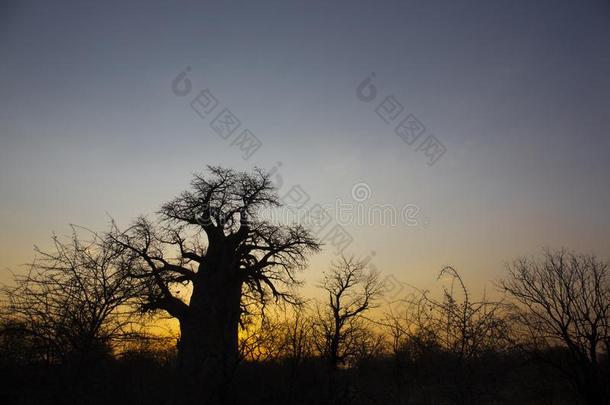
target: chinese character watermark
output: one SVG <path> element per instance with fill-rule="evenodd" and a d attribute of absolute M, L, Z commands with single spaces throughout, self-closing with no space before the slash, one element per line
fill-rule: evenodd
<path fill-rule="evenodd" d="M 206 88 L 198 93 L 190 102 L 190 106 L 201 119 L 205 120 L 214 112 L 220 110 L 209 124 L 212 130 L 222 139 L 230 142 L 230 146 L 237 148 L 242 155 L 242 160 L 249 160 L 262 146 L 262 142 L 249 128 L 243 128 L 238 131 L 242 126 L 241 120 L 227 107 L 217 109 L 220 103 L 217 97 L 212 93 L 210 89 Z M 178 97 L 185 97 L 191 95 L 193 88 L 191 80 L 187 77 L 192 68 L 188 67 L 173 79 L 171 85 L 171 89 L 174 95 Z"/>
<path fill-rule="evenodd" d="M 374 109 L 375 113 L 385 124 L 394 126 L 394 133 L 406 144 L 410 146 L 417 145 L 414 152 L 421 152 L 427 159 L 427 164 L 431 166 L 440 160 L 447 150 L 438 138 L 431 134 L 422 138 L 426 130 L 425 126 L 411 113 L 404 114 L 405 108 L 402 103 L 398 101 L 394 95 L 390 94 L 385 97 Z M 372 82 L 376 75 L 372 73 L 356 87 L 356 95 L 359 100 L 365 103 L 369 103 L 373 101 L 377 98 L 378 92 L 377 86 Z"/>

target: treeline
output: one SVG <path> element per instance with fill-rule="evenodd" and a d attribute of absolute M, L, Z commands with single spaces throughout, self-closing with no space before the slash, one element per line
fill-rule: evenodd
<path fill-rule="evenodd" d="M 320 250 L 321 244 L 312 232 L 300 224 L 275 224 L 257 215 L 262 208 L 277 207 L 282 203 L 268 174 L 257 168 L 252 174 L 211 166 L 208 175 L 195 175 L 190 188 L 162 206 L 155 219 L 140 217 L 124 230 L 113 222 L 103 234 L 75 227 L 69 239 L 53 237 L 54 246 L 46 252 L 38 249 L 35 261 L 2 290 L 0 308 L 0 380 L 5 386 L 0 393 L 1 403 L 105 404 L 109 403 L 204 404 L 600 404 L 610 404 L 610 284 L 608 263 L 594 256 L 563 250 L 547 250 L 542 256 L 514 260 L 492 298 L 473 296 L 454 267 L 446 267 L 439 272 L 444 286 L 441 295 L 415 289 L 405 298 L 389 303 L 384 300 L 383 278 L 355 257 L 339 257 L 319 281 L 322 299 L 305 300 L 299 296 L 298 272 L 306 268 L 308 256 Z M 180 332 L 174 337 L 157 333 L 160 318 L 175 318 Z"/>
<path fill-rule="evenodd" d="M 427 291 L 414 290 L 408 298 L 376 306 L 383 292 L 376 274 L 367 273 L 363 263 L 343 258 L 326 274 L 321 286 L 329 300 L 315 303 L 290 313 L 266 318 L 250 337 L 244 340 L 247 356 L 258 363 L 278 365 L 292 379 L 301 372 L 316 383 L 300 385 L 315 403 L 324 398 L 332 403 L 452 404 L 497 403 L 607 404 L 610 399 L 610 365 L 608 354 L 610 339 L 610 284 L 608 264 L 590 255 L 580 255 L 563 250 L 555 251 L 547 250 L 541 258 L 520 259 L 508 266 L 506 278 L 498 284 L 497 300 L 472 297 L 456 269 L 448 266 L 438 276 L 445 279 L 442 296 L 436 299 Z M 284 387 L 294 387 L 294 381 L 289 379 Z M 267 391 L 273 393 L 273 379 Z M 371 308 L 382 315 L 372 316 Z M 290 398 L 294 393 L 282 392 Z M 312 393 L 307 387 L 316 387 Z"/>
<path fill-rule="evenodd" d="M 266 308 L 243 314 L 239 343 L 240 358 L 228 387 L 225 403 L 446 404 L 501 403 L 608 404 L 608 364 L 610 289 L 607 265 L 594 257 L 562 251 L 548 251 L 540 260 L 520 259 L 509 265 L 507 278 L 498 286 L 498 301 L 472 297 L 457 271 L 447 266 L 438 276 L 444 279 L 442 297 L 434 298 L 430 292 L 415 290 L 406 298 L 389 303 L 383 300 L 384 289 L 379 274 L 369 272 L 364 263 L 353 258 L 340 258 L 325 274 L 319 285 L 326 300 L 297 301 L 287 305 L 268 303 Z M 142 314 L 137 305 L 138 293 L 108 260 L 108 252 L 80 240 L 76 232 L 69 244 L 55 238 L 55 253 L 41 253 L 27 275 L 17 276 L 12 287 L 5 287 L 0 338 L 3 403 L 183 403 L 191 400 L 176 366 L 176 337 L 151 334 L 146 326 L 159 320 Z"/>

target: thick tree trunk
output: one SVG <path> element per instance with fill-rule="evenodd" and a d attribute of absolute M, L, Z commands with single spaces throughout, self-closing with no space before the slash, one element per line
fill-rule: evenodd
<path fill-rule="evenodd" d="M 212 398 L 222 397 L 222 391 L 231 378 L 234 369 L 238 361 L 238 326 L 240 315 L 240 305 L 242 284 L 240 280 L 233 277 L 227 272 L 206 272 L 194 283 L 192 295 L 188 313 L 180 319 L 181 338 L 178 347 L 178 364 L 181 372 L 195 384 L 205 390 L 204 395 L 209 398 L 209 402 L 213 402 Z"/>

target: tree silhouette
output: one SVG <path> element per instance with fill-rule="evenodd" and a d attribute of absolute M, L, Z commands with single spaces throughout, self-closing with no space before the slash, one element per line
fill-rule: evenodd
<path fill-rule="evenodd" d="M 146 310 L 163 310 L 179 320 L 181 335 L 178 348 L 178 363 L 182 371 L 211 387 L 218 387 L 228 380 L 239 358 L 238 341 L 238 326 L 242 312 L 249 311 L 252 305 L 266 303 L 270 297 L 290 301 L 295 300 L 290 287 L 298 284 L 294 271 L 305 266 L 307 254 L 319 251 L 319 242 L 301 225 L 276 224 L 261 218 L 261 209 L 280 207 L 279 198 L 268 174 L 258 168 L 249 174 L 219 167 L 208 167 L 209 176 L 195 175 L 191 183 L 192 188 L 160 207 L 158 222 L 141 217 L 127 230 L 121 231 L 116 226 L 108 235 L 108 240 L 129 250 L 132 259 L 138 263 L 130 271 L 131 277 L 140 281 L 146 289 L 143 305 Z"/>
<path fill-rule="evenodd" d="M 330 271 L 325 273 L 321 286 L 328 294 L 328 302 L 322 308 L 318 308 L 318 321 L 316 325 L 318 350 L 325 356 L 332 370 L 356 355 L 368 336 L 367 332 L 363 326 L 361 320 L 364 313 L 375 306 L 375 301 L 382 294 L 382 287 L 377 273 L 367 272 L 365 262 L 343 256 L 332 265 Z"/>
<path fill-rule="evenodd" d="M 517 320 L 523 334 L 527 336 L 532 349 L 536 350 L 564 346 L 569 354 L 568 361 L 556 362 L 547 357 L 544 358 L 558 368 L 570 379 L 588 404 L 610 403 L 607 382 L 608 374 L 608 355 L 610 347 L 610 270 L 607 264 L 592 255 L 580 255 L 563 250 L 555 251 L 547 250 L 542 260 L 523 258 L 516 261 L 508 267 L 509 277 L 501 284 L 503 288 L 517 303 Z"/>
<path fill-rule="evenodd" d="M 68 241 L 53 236 L 54 250 L 46 253 L 36 247 L 37 257 L 26 275 L 16 275 L 14 285 L 5 287 L 3 291 L 7 300 L 4 317 L 9 323 L 13 332 L 17 330 L 31 340 L 38 353 L 39 358 L 51 363 L 70 360 L 82 362 L 109 352 L 112 344 L 125 337 L 133 331 L 135 316 L 130 304 L 139 294 L 136 285 L 125 276 L 125 271 L 133 265 L 130 259 L 92 233 L 89 241 L 80 238 L 74 226 L 72 236 Z"/>
<path fill-rule="evenodd" d="M 445 386 L 453 403 L 460 404 L 476 403 L 481 401 L 476 392 L 477 378 L 485 355 L 495 351 L 499 352 L 508 346 L 510 330 L 507 314 L 507 305 L 500 301 L 493 301 L 486 298 L 476 299 L 472 297 L 458 272 L 452 266 L 445 266 L 439 274 L 438 279 L 447 279 L 448 285 L 443 286 L 443 299 L 436 299 L 427 291 L 417 291 L 414 295 L 402 301 L 403 305 L 398 313 L 391 312 L 387 315 L 385 323 L 392 339 L 392 351 L 396 361 L 397 375 L 400 384 L 410 383 L 405 377 L 414 357 L 423 363 L 422 358 L 435 352 L 441 352 L 447 355 L 438 364 L 446 375 L 444 379 Z M 489 369 L 484 372 L 489 374 Z M 427 363 L 433 363 L 428 359 Z"/>

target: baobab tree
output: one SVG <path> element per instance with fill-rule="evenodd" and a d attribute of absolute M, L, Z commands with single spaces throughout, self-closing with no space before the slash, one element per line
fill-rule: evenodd
<path fill-rule="evenodd" d="M 249 310 L 252 304 L 265 304 L 271 297 L 291 302 L 294 298 L 291 287 L 297 285 L 296 271 L 306 265 L 308 254 L 318 251 L 320 245 L 307 229 L 297 224 L 292 225 L 276 224 L 262 218 L 262 209 L 272 209 L 281 205 L 278 194 L 267 173 L 259 169 L 249 173 L 218 167 L 208 167 L 208 175 L 195 175 L 191 181 L 192 188 L 162 206 L 155 222 L 141 216 L 127 230 L 120 230 L 117 226 L 107 235 L 108 240 L 128 250 L 137 264 L 130 271 L 130 277 L 140 280 L 147 290 L 142 302 L 144 310 L 163 310 L 179 321 L 181 335 L 178 347 L 178 364 L 182 371 L 211 387 L 218 387 L 228 380 L 238 360 L 238 327 L 242 313 Z"/>

